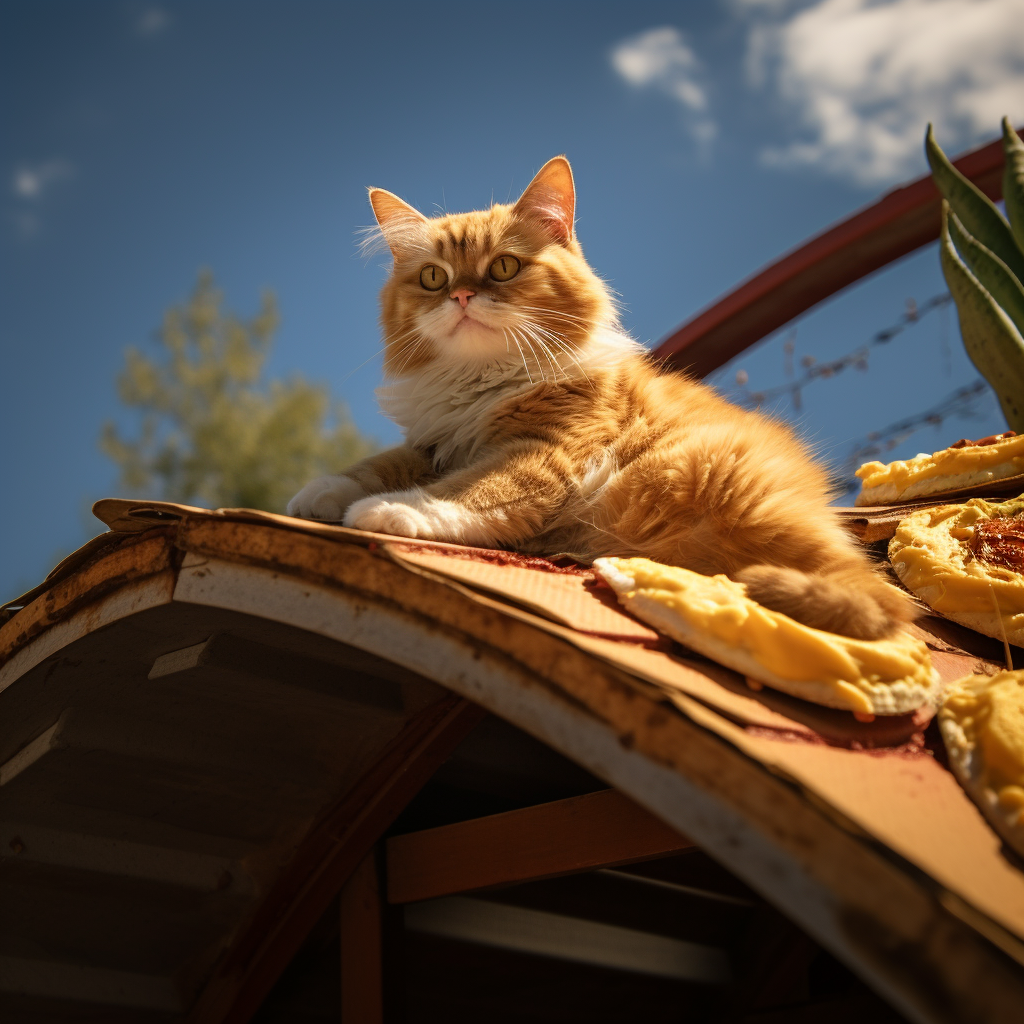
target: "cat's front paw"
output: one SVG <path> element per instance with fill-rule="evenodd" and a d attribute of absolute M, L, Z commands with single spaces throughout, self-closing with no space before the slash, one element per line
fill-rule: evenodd
<path fill-rule="evenodd" d="M 388 496 L 372 496 L 359 501 L 350 507 L 344 518 L 344 525 L 369 532 L 382 533 L 412 538 L 435 539 L 435 534 L 429 519 L 424 513 L 408 504 L 387 499 L 397 497 L 389 494 Z"/>
<path fill-rule="evenodd" d="M 326 520 L 341 520 L 347 508 L 365 496 L 366 492 L 359 483 L 348 477 L 342 475 L 316 478 L 304 486 L 287 504 L 287 514 L 296 517 Z"/>
<path fill-rule="evenodd" d="M 489 521 L 455 501 L 433 498 L 418 487 L 406 491 L 375 495 L 358 501 L 350 507 L 344 518 L 344 525 L 370 532 L 385 533 L 397 536 L 488 546 L 496 542 Z"/>

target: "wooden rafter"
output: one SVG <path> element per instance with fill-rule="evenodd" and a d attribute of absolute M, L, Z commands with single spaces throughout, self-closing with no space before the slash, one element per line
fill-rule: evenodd
<path fill-rule="evenodd" d="M 694 848 L 694 844 L 620 792 L 608 790 L 395 837 L 387 842 L 387 896 L 390 903 L 405 903 L 645 860 Z"/>

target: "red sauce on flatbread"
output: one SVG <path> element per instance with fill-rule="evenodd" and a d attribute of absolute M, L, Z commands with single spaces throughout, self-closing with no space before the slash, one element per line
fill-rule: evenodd
<path fill-rule="evenodd" d="M 975 559 L 1024 573 L 1024 515 L 1009 517 L 999 517 L 980 522 L 974 528 L 974 535 L 969 544 Z"/>
<path fill-rule="evenodd" d="M 988 436 L 979 440 L 960 439 L 948 447 L 951 449 L 955 449 L 978 446 L 985 446 L 994 444 L 1006 439 L 1017 436 L 1015 431 L 1010 430 L 1000 434 Z"/>

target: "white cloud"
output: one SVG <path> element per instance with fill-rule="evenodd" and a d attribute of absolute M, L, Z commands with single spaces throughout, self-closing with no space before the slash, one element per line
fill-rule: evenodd
<path fill-rule="evenodd" d="M 707 146 L 717 134 L 717 126 L 709 114 L 708 95 L 703 80 L 703 67 L 681 31 L 671 25 L 652 29 L 623 41 L 614 48 L 611 55 L 612 67 L 630 84 L 639 88 L 655 88 L 667 94 L 685 109 L 687 126 L 694 139 L 703 147 Z"/>
<path fill-rule="evenodd" d="M 53 159 L 33 164 L 23 163 L 15 170 L 11 180 L 11 192 L 18 199 L 28 201 L 38 200 L 56 183 L 73 175 L 73 167 L 68 161 L 61 159 Z"/>
<path fill-rule="evenodd" d="M 757 0 L 734 0 L 734 7 L 751 21 L 747 43 L 748 82 L 796 114 L 802 137 L 762 151 L 763 162 L 777 166 L 812 166 L 862 185 L 877 186 L 923 171 L 923 139 L 926 122 L 933 121 L 940 144 L 950 153 L 997 133 L 1004 113 L 1019 123 L 1024 117 L 1024 0 L 820 0 L 787 16 L 783 5 Z"/>
<path fill-rule="evenodd" d="M 135 30 L 139 35 L 147 37 L 158 35 L 167 29 L 170 23 L 170 16 L 165 10 L 157 6 L 151 6 L 142 11 L 137 17 L 135 23 Z"/>

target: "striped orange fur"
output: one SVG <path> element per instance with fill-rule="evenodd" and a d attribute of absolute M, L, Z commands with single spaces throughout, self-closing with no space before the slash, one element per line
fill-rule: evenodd
<path fill-rule="evenodd" d="M 725 573 L 745 583 L 752 598 L 810 625 L 858 637 L 879 638 L 913 615 L 911 601 L 881 578 L 830 509 L 827 476 L 788 427 L 760 413 L 741 410 L 695 379 L 657 367 L 643 349 L 621 332 L 608 289 L 586 263 L 574 231 L 575 193 L 569 162 L 559 156 L 545 164 L 516 204 L 429 219 L 387 191 L 371 189 L 370 200 L 395 267 L 381 294 L 386 383 L 379 393 L 383 408 L 405 429 L 406 442 L 335 475 L 312 481 L 289 503 L 289 512 L 380 532 L 547 554 L 570 552 L 585 560 L 604 555 L 641 555 L 705 573 Z"/>

